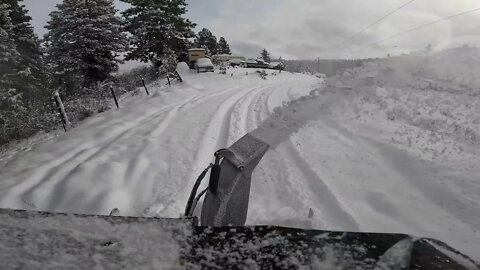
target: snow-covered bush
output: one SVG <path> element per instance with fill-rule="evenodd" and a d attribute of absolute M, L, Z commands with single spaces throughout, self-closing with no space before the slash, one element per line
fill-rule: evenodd
<path fill-rule="evenodd" d="M 400 120 L 405 120 L 409 121 L 411 118 L 408 114 L 405 108 L 398 106 L 396 106 L 391 109 L 386 111 L 386 115 L 387 119 L 391 121 Z"/>
<path fill-rule="evenodd" d="M 339 75 L 327 79 L 325 84 L 333 93 L 341 91 L 346 93 L 344 100 L 350 97 L 352 110 L 342 110 L 344 115 L 353 111 L 352 119 L 363 121 L 367 119 L 378 121 L 384 120 L 394 122 L 386 126 L 394 129 L 391 136 L 397 141 L 403 141 L 407 147 L 421 147 L 420 153 L 440 140 L 447 145 L 452 143 L 458 147 L 480 145 L 480 101 L 478 97 L 480 90 L 480 49 L 465 46 L 426 55 L 407 55 L 385 59 L 380 59 L 366 63 L 362 66 L 348 70 Z M 412 138 L 417 138 L 419 142 L 412 144 Z M 435 140 L 421 140 L 433 136 Z"/>
<path fill-rule="evenodd" d="M 464 126 L 457 124 L 450 126 L 451 132 L 455 136 L 457 140 L 461 141 L 467 144 L 474 145 L 480 144 L 480 137 L 477 131 L 475 131 L 472 127 L 468 126 Z"/>
<path fill-rule="evenodd" d="M 172 72 L 174 72 L 177 66 L 176 55 L 172 50 L 167 50 L 161 61 L 161 65 L 158 69 L 158 76 L 163 77 L 167 75 Z"/>
<path fill-rule="evenodd" d="M 446 120 L 431 118 L 420 117 L 420 118 L 413 120 L 412 124 L 425 130 L 436 132 L 446 130 L 447 125 Z"/>
<path fill-rule="evenodd" d="M 1 145 L 11 140 L 20 139 L 31 134 L 31 125 L 28 117 L 28 113 L 26 107 L 25 107 L 21 98 L 21 94 L 16 93 L 15 89 L 10 89 L 7 91 L 0 91 L 0 145 Z"/>
<path fill-rule="evenodd" d="M 150 66 L 143 66 L 141 67 L 137 67 L 126 73 L 118 74 L 113 78 L 113 82 L 115 86 L 121 94 L 123 93 L 132 92 L 136 91 L 138 87 L 142 87 L 142 77 L 147 84 L 152 82 L 158 78 L 157 72 L 154 67 Z"/>
<path fill-rule="evenodd" d="M 93 98 L 88 96 L 84 96 L 71 101 L 65 102 L 65 109 L 70 120 L 74 124 L 75 124 L 85 119 L 94 115 L 94 114 L 103 112 L 108 110 L 111 108 L 109 104 L 110 99 L 104 98 L 99 99 L 97 98 Z"/>

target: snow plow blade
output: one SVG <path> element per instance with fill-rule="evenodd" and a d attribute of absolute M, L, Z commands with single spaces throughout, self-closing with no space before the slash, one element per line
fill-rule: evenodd
<path fill-rule="evenodd" d="M 393 269 L 478 269 L 478 265 L 466 256 L 443 243 L 432 239 L 421 239 L 402 234 L 358 233 L 295 229 L 291 228 L 266 226 L 236 227 L 209 227 L 195 226 L 195 218 L 177 219 L 143 218 L 53 213 L 4 209 L 0 209 L 0 269 L 205 269 L 300 269 Z"/>
<path fill-rule="evenodd" d="M 227 149 L 221 149 L 215 153 L 216 161 L 212 169 L 208 191 L 204 200 L 201 215 L 201 224 L 204 226 L 243 226 L 246 220 L 248 209 L 251 179 L 253 171 L 260 161 L 270 146 L 261 140 L 249 134 L 247 134 L 237 141 Z"/>

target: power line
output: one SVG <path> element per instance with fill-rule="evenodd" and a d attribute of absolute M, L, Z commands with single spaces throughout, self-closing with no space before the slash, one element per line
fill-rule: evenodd
<path fill-rule="evenodd" d="M 440 19 L 427 23 L 417 26 L 399 33 L 383 39 L 377 41 L 360 48 L 359 48 L 352 51 L 350 52 L 353 53 L 366 49 L 367 47 L 377 45 L 389 40 L 393 39 L 398 37 L 415 31 L 432 25 L 438 23 L 442 21 L 444 21 L 457 17 L 472 13 L 478 11 L 480 11 L 480 7 L 475 9 L 469 10 L 449 16 Z"/>
<path fill-rule="evenodd" d="M 341 46 L 355 38 L 357 36 L 365 32 L 365 31 L 378 24 L 387 18 L 403 8 L 415 1 L 417 0 L 411 0 L 403 4 L 394 10 L 388 13 L 372 23 L 363 29 L 346 39 L 341 45 Z"/>
<path fill-rule="evenodd" d="M 442 21 L 444 21 L 457 17 L 475 12 L 480 10 L 480 8 L 470 10 L 466 11 L 456 14 L 439 19 L 413 28 L 407 30 L 378 41 L 370 44 L 369 46 L 373 46 L 398 37 L 409 33 L 429 26 L 438 23 Z"/>

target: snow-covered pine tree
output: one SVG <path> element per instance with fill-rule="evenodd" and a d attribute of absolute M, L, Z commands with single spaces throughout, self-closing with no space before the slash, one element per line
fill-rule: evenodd
<path fill-rule="evenodd" d="M 12 78 L 18 71 L 16 67 L 18 62 L 19 54 L 17 50 L 15 45 L 14 40 L 10 35 L 12 31 L 13 27 L 10 16 L 10 7 L 6 4 L 0 4 L 0 87 L 2 90 L 2 92 L 7 91 L 13 87 L 13 83 Z"/>
<path fill-rule="evenodd" d="M 182 17 L 186 12 L 186 0 L 121 0 L 133 6 L 122 13 L 125 19 L 125 30 L 131 34 L 129 52 L 127 53 L 126 60 L 139 60 L 143 62 L 151 62 L 157 71 L 170 57 L 172 51 L 178 56 L 185 54 L 188 46 L 188 39 L 194 36 L 193 28 L 195 24 Z"/>
<path fill-rule="evenodd" d="M 165 54 L 163 58 L 162 64 L 157 70 L 160 75 L 166 75 L 170 72 L 171 72 L 175 71 L 177 64 L 177 56 L 175 52 L 169 49 L 165 52 Z"/>
<path fill-rule="evenodd" d="M 14 87 L 18 92 L 22 93 L 23 100 L 28 104 L 36 100 L 43 95 L 45 95 L 46 74 L 38 39 L 34 33 L 32 25 L 30 23 L 31 17 L 27 15 L 27 11 L 24 5 L 20 4 L 21 0 L 4 0 L 10 11 L 10 16 L 12 24 L 12 28 L 9 36 L 14 40 L 15 45 L 19 55 L 18 61 L 16 67 L 18 71 L 17 76 L 13 77 L 14 83 Z"/>
<path fill-rule="evenodd" d="M 122 20 L 115 15 L 114 0 L 64 0 L 63 3 L 57 5 L 57 10 L 49 14 L 51 18 L 46 27 L 50 31 L 45 36 L 47 51 L 47 58 L 53 69 L 63 80 L 66 85 L 67 94 L 72 94 L 81 87 L 90 86 L 110 77 L 111 72 L 116 71 L 121 61 L 118 54 L 125 51 L 127 39 L 121 28 Z"/>
<path fill-rule="evenodd" d="M 72 94 L 76 92 L 83 82 L 81 74 L 81 69 L 79 61 L 81 57 L 82 48 L 81 44 L 77 39 L 76 26 L 78 25 L 77 21 L 82 3 L 77 0 L 64 0 L 63 3 L 56 5 L 57 9 L 49 14 L 51 20 L 47 22 L 46 28 L 50 31 L 44 36 L 44 44 L 47 63 L 51 69 L 64 85 L 67 94 Z"/>
<path fill-rule="evenodd" d="M 197 35 L 195 41 L 195 45 L 200 48 L 205 48 L 207 49 L 209 54 L 213 55 L 217 54 L 217 38 L 213 35 L 211 31 L 205 28 L 203 28 Z"/>
<path fill-rule="evenodd" d="M 271 61 L 270 57 L 270 53 L 265 49 L 263 49 L 261 53 L 261 57 L 265 62 L 269 63 Z"/>
<path fill-rule="evenodd" d="M 219 41 L 217 45 L 217 48 L 218 54 L 229 54 L 230 56 L 231 52 L 230 47 L 228 43 L 227 42 L 224 37 L 220 37 Z"/>
<path fill-rule="evenodd" d="M 17 93 L 14 87 L 14 77 L 18 74 L 17 64 L 19 59 L 19 55 L 15 47 L 14 39 L 8 34 L 12 32 L 13 26 L 10 17 L 10 13 L 11 11 L 8 5 L 2 3 L 0 6 L 0 146 L 13 138 L 18 138 L 20 132 L 18 122 L 24 120 L 26 116 L 26 110 L 21 99 L 21 94 Z"/>

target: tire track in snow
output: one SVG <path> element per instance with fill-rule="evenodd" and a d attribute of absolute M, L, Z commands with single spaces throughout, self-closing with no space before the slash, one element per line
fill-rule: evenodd
<path fill-rule="evenodd" d="M 312 205 L 306 198 L 306 192 L 303 185 L 298 185 L 298 181 L 294 181 L 297 176 L 291 174 L 297 171 L 291 167 L 285 153 L 281 152 L 277 149 L 270 149 L 260 163 L 253 175 L 250 201 L 251 209 L 247 218 L 247 224 L 255 225 L 276 224 L 274 225 L 308 228 L 313 228 L 312 220 L 306 219 L 309 207 Z M 269 106 L 269 100 L 272 94 L 283 95 L 274 89 L 270 89 L 259 95 L 255 102 L 250 105 L 248 120 L 248 124 L 252 130 L 259 126 L 262 121 L 270 115 Z M 300 214 L 304 210 L 304 215 Z"/>
<path fill-rule="evenodd" d="M 186 106 L 190 104 L 194 104 L 198 102 L 200 100 L 206 96 L 202 95 L 198 95 L 196 96 L 195 96 L 191 98 L 186 102 L 179 106 L 178 109 L 179 111 L 184 110 Z"/>
<path fill-rule="evenodd" d="M 123 137 L 122 141 L 116 140 L 110 142 L 107 146 L 100 150 L 102 159 L 107 160 L 113 159 L 116 157 L 131 156 L 132 150 L 136 154 L 126 162 L 127 169 L 125 175 L 119 174 L 111 177 L 123 177 L 124 184 L 128 184 L 129 188 L 133 188 L 144 185 L 149 186 L 153 185 L 151 178 L 147 177 L 153 170 L 155 165 L 152 163 L 155 159 L 150 158 L 154 156 L 153 151 L 158 151 L 159 149 L 156 138 L 160 139 L 161 134 L 166 130 L 179 111 L 186 109 L 210 98 L 216 96 L 220 95 L 233 90 L 228 88 L 228 90 L 220 91 L 210 95 L 200 95 L 189 99 L 178 106 L 173 107 L 168 113 L 166 117 L 159 118 L 157 113 L 140 125 L 135 127 L 133 136 L 139 138 L 132 140 L 132 137 Z M 63 194 L 67 186 L 68 180 L 78 172 L 80 167 L 84 166 L 86 162 L 93 161 L 92 157 L 82 162 L 76 167 L 60 182 L 55 185 L 54 193 Z M 118 151 L 118 149 L 108 149 L 111 153 L 106 153 L 108 147 L 114 143 L 125 146 L 123 151 Z M 61 207 L 58 202 L 52 202 L 49 208 L 56 206 Z M 136 134 L 143 129 L 147 130 L 140 135 Z M 93 198 L 105 196 L 103 194 L 99 194 Z M 109 166 L 108 162 L 101 166 Z M 168 111 L 163 111 L 160 113 L 164 114 Z M 143 180 L 150 179 L 148 183 Z M 132 211 L 122 211 L 125 213 Z M 59 196 L 60 200 L 64 197 Z"/>
<path fill-rule="evenodd" d="M 178 213 L 183 212 L 184 205 L 189 194 L 192 185 L 198 175 L 212 160 L 213 154 L 218 148 L 225 147 L 228 138 L 229 130 L 229 125 L 232 113 L 235 106 L 242 98 L 251 94 L 252 92 L 257 91 L 266 86 L 255 87 L 236 93 L 222 101 L 218 108 L 214 111 L 213 116 L 209 121 L 207 125 L 204 126 L 198 149 L 195 154 L 194 164 L 192 164 L 190 172 L 184 181 L 185 185 L 179 186 L 177 183 L 175 187 L 169 187 L 168 190 L 177 190 L 168 194 L 162 194 L 162 196 L 155 195 L 155 198 L 147 209 L 146 215 L 164 215 L 165 212 Z M 222 95 L 238 91 L 237 89 L 231 89 L 228 91 L 222 91 Z M 156 210 L 158 202 L 162 205 L 160 212 Z M 161 203 L 159 201 L 161 197 Z"/>
<path fill-rule="evenodd" d="M 249 117 L 250 118 L 249 127 L 250 130 L 253 130 L 259 126 L 263 121 L 266 118 L 271 114 L 268 110 L 268 104 L 267 106 L 269 96 L 273 93 L 274 89 L 270 89 L 267 91 L 262 92 L 258 98 L 252 106 Z"/>
<path fill-rule="evenodd" d="M 118 157 L 129 156 L 133 150 L 137 153 L 137 158 L 133 161 L 127 162 L 127 175 L 122 182 L 128 182 L 129 178 L 135 175 L 141 175 L 141 172 L 147 167 L 145 163 L 138 162 L 144 155 L 146 147 L 144 138 L 159 137 L 179 110 L 187 108 L 212 97 L 213 96 L 218 96 L 233 89 L 230 89 L 216 92 L 210 95 L 198 95 L 187 100 L 167 107 L 161 110 L 148 115 L 139 121 L 115 136 L 105 138 L 102 142 L 94 144 L 102 147 L 94 147 L 93 144 L 83 145 L 83 148 L 79 152 L 73 151 L 67 153 L 73 153 L 72 157 L 62 161 L 57 165 L 49 168 L 43 176 L 36 175 L 37 179 L 35 185 L 28 181 L 23 181 L 31 187 L 17 195 L 18 197 L 27 199 L 30 201 L 42 201 L 42 203 L 37 203 L 42 209 L 51 210 L 61 209 L 68 183 L 77 179 L 80 172 L 87 177 L 96 177 L 93 173 L 83 172 L 88 169 L 87 163 L 92 162 L 100 162 L 99 165 L 104 166 L 109 166 L 110 160 Z M 48 202 L 48 206 L 44 206 L 44 198 L 32 198 L 32 195 L 43 189 L 53 190 L 53 194 L 58 194 L 55 199 Z M 162 118 L 161 116 L 168 112 L 167 116 Z M 43 166 L 47 167 L 49 165 L 47 161 Z M 113 177 L 122 177 L 120 173 Z M 150 144 L 153 148 L 155 148 L 155 144 Z M 132 148 L 141 149 L 136 151 Z M 142 129 L 147 131 L 142 133 Z M 140 137 L 137 133 L 141 133 Z M 99 158 L 103 160 L 97 160 Z"/>
<path fill-rule="evenodd" d="M 266 87 L 259 87 L 254 94 L 250 94 L 250 92 L 246 95 L 245 95 L 234 104 L 229 112 L 229 122 L 227 126 L 229 127 L 228 135 L 224 138 L 226 143 L 223 144 L 220 148 L 229 146 L 246 134 L 249 130 L 248 123 L 250 112 L 249 110 L 252 106 L 254 100 L 257 99 L 259 95 L 265 91 Z"/>
<path fill-rule="evenodd" d="M 174 169 L 170 165 L 167 171 L 159 175 L 158 171 L 156 178 L 159 180 L 157 184 L 152 184 L 153 188 L 153 193 L 149 202 L 143 203 L 143 208 L 146 209 L 142 214 L 148 216 L 157 215 L 159 212 L 166 211 L 165 205 L 176 204 L 179 200 L 171 192 L 165 193 L 166 190 L 173 190 L 177 191 L 185 188 L 185 185 L 180 185 L 185 181 L 179 181 L 165 180 L 171 178 Z M 239 86 L 218 91 L 217 91 L 208 95 L 203 95 L 185 106 L 181 106 L 181 110 L 186 114 L 179 114 L 173 126 L 178 128 L 183 124 L 179 122 L 188 120 L 192 116 L 190 112 L 197 111 L 203 115 L 201 107 L 205 107 L 204 102 L 207 101 L 214 104 L 215 103 L 214 99 L 218 99 L 223 100 L 225 95 L 237 92 L 241 90 L 244 91 L 245 86 Z M 167 145 L 174 145 L 178 143 L 176 136 L 186 131 L 177 130 L 176 133 L 172 131 L 170 136 L 162 139 Z M 205 127 L 200 130 L 188 130 L 187 133 L 205 133 Z M 180 176 L 177 171 L 175 178 L 192 180 L 187 177 Z M 155 179 L 155 176 L 149 173 L 147 179 Z M 222 129 L 220 137 L 229 132 Z M 202 122 L 198 123 L 195 123 L 195 126 L 202 126 Z M 188 135 L 186 139 L 183 143 L 185 143 L 189 141 Z M 185 153 L 183 159 L 190 154 L 189 153 Z M 184 149 L 187 145 L 180 145 Z M 198 139 L 195 141 L 201 141 L 205 139 Z M 207 113 L 215 115 L 215 112 Z M 218 140 L 218 144 L 221 144 L 221 140 Z M 253 83 L 251 87 L 256 87 Z M 187 162 L 184 166 L 189 166 Z M 157 164 L 151 164 L 151 166 L 155 166 Z M 179 160 L 176 162 L 183 162 Z M 184 163 L 187 160 L 183 160 Z"/>
<path fill-rule="evenodd" d="M 26 191 L 18 195 L 23 198 L 32 198 L 33 193 L 38 193 L 38 191 L 43 189 L 48 190 L 53 190 L 52 194 L 56 194 L 53 198 L 49 200 L 47 205 L 41 208 L 51 211 L 63 208 L 62 207 L 62 202 L 64 198 L 68 183 L 70 179 L 79 179 L 77 176 L 81 169 L 88 169 L 90 167 L 88 163 L 94 161 L 98 156 L 105 157 L 107 154 L 107 149 L 116 144 L 120 145 L 122 144 L 121 140 L 129 141 L 132 136 L 136 136 L 138 129 L 145 125 L 149 125 L 152 120 L 157 119 L 160 115 L 165 114 L 166 109 L 153 115 L 144 120 L 139 126 L 135 126 L 125 130 L 103 145 L 99 148 L 89 148 L 81 155 L 67 163 L 63 163 L 55 167 L 49 169 L 47 174 L 38 180 L 37 184 L 31 187 Z M 112 153 L 118 155 L 114 149 L 112 149 Z M 95 174 L 90 174 L 90 177 L 95 177 Z M 38 205 L 45 205 L 45 202 L 43 202 Z M 39 198 L 33 201 L 38 201 L 41 199 Z M 106 159 L 109 160 L 110 156 Z"/>
<path fill-rule="evenodd" d="M 272 171 L 264 168 L 261 163 L 269 163 L 269 169 L 275 167 L 275 163 L 284 163 L 286 166 L 278 166 L 278 169 L 285 171 L 279 175 L 274 182 L 267 183 L 266 179 L 255 179 L 253 185 L 263 186 L 266 184 L 260 184 L 262 180 L 269 185 L 274 185 L 278 194 L 289 194 L 290 199 L 290 207 L 297 210 L 304 209 L 308 210 L 308 206 L 320 211 L 320 216 L 317 220 L 321 219 L 320 223 L 331 228 L 336 225 L 342 224 L 342 228 L 349 230 L 358 230 L 359 226 L 353 217 L 341 207 L 340 203 L 328 187 L 312 169 L 308 163 L 302 158 L 290 140 L 283 144 L 282 149 L 270 150 L 282 152 L 274 156 L 267 154 L 264 159 L 260 164 L 256 176 L 260 175 L 265 178 L 275 179 L 271 177 Z M 273 88 L 270 92 L 258 94 L 254 103 L 250 104 L 248 124 L 250 128 L 258 126 L 273 110 L 271 101 L 274 91 Z M 295 221 L 296 217 L 286 217 L 284 219 L 277 217 L 272 222 L 279 222 L 284 225 L 299 226 L 311 225 L 311 221 L 299 220 Z M 296 98 L 299 94 L 292 94 L 292 87 L 275 95 L 284 96 L 289 100 Z M 291 186 L 292 183 L 295 182 L 294 178 L 302 180 L 299 187 Z M 258 217 L 258 213 L 254 213 L 258 222 L 265 222 L 269 219 Z M 285 196 L 279 195 L 283 198 L 278 198 L 279 205 L 284 205 Z M 299 201 L 292 198 L 300 198 L 307 195 L 311 199 L 305 198 Z M 287 176 L 287 180 L 283 180 L 280 176 Z M 320 209 L 313 206 L 314 205 L 322 206 Z M 276 197 L 275 193 L 268 195 Z M 325 225 L 325 221 L 330 221 L 326 224 Z M 297 175 L 291 175 L 292 172 Z M 259 181 L 258 185 L 255 181 Z"/>
<path fill-rule="evenodd" d="M 304 204 L 303 195 L 295 184 L 291 181 L 290 172 L 287 168 L 287 158 L 269 152 L 261 162 L 254 173 L 252 185 L 251 205 L 254 210 L 250 210 L 248 220 L 249 224 L 253 223 L 258 224 L 277 224 L 285 226 L 311 226 L 310 221 L 306 221 L 299 225 L 296 221 L 297 216 L 285 218 L 285 211 L 295 211 L 292 209 L 305 209 L 305 218 L 308 212 L 308 206 Z M 253 95 L 249 95 L 244 97 L 236 104 L 231 117 L 229 142 L 232 143 L 249 131 L 255 129 L 264 117 L 269 116 L 268 107 L 269 99 L 272 94 L 281 95 L 285 95 L 285 82 L 262 89 Z M 268 214 L 264 215 L 265 207 Z M 277 208 L 281 208 L 280 212 L 280 216 Z M 268 208 L 274 206 L 273 210 Z"/>
<path fill-rule="evenodd" d="M 59 155 L 52 159 L 48 159 L 48 160 L 28 169 L 24 168 L 19 172 L 13 171 L 13 173 L 8 173 L 3 177 L 8 178 L 18 178 L 29 179 L 29 177 L 23 177 L 34 171 L 38 172 L 39 171 L 48 170 L 44 174 L 49 175 L 48 171 L 52 169 L 59 168 L 74 161 L 79 160 L 83 161 L 87 160 L 96 153 L 101 152 L 107 145 L 107 147 L 116 141 L 128 134 L 134 132 L 137 127 L 136 123 L 134 123 L 129 125 L 125 128 L 115 132 L 111 132 L 112 136 L 103 137 L 101 141 L 91 142 L 81 145 L 72 149 L 69 148 L 64 155 Z M 166 111 L 173 106 L 169 106 L 159 111 L 147 115 L 138 121 L 138 125 L 144 124 L 164 113 Z M 14 181 L 11 186 L 3 186 L 4 180 L 0 184 L 2 190 L 14 187 L 22 184 Z M 45 177 L 36 177 L 44 179 Z M 94 151 L 95 148 L 99 148 Z"/>
<path fill-rule="evenodd" d="M 205 129 L 204 138 L 216 138 L 216 142 L 210 143 L 210 140 L 202 140 L 203 143 L 200 145 L 199 149 L 195 155 L 198 161 L 194 166 L 194 172 L 191 176 L 196 176 L 210 162 L 205 162 L 205 160 L 211 160 L 212 155 L 216 151 L 218 147 L 224 147 L 228 146 L 222 142 L 228 141 L 228 136 L 231 132 L 230 128 L 233 111 L 235 106 L 245 97 L 256 91 L 262 91 L 260 90 L 266 86 L 262 86 L 258 87 L 254 87 L 244 92 L 240 92 L 229 98 L 219 106 L 214 115 Z"/>
<path fill-rule="evenodd" d="M 439 169 L 433 166 L 426 161 L 414 160 L 407 152 L 390 145 L 365 137 L 362 138 L 373 147 L 377 148 L 390 166 L 401 175 L 403 176 L 406 182 L 411 185 L 437 205 L 454 217 L 473 228 L 480 228 L 480 222 L 479 209 L 472 207 L 465 207 L 456 203 L 458 199 L 456 194 L 447 189 L 440 183 L 432 180 L 438 178 L 440 174 L 435 173 Z"/>
<path fill-rule="evenodd" d="M 315 210 L 320 210 L 324 218 L 331 219 L 331 223 L 325 225 L 335 226 L 341 225 L 343 230 L 356 231 L 360 229 L 359 225 L 356 221 L 353 216 L 348 213 L 341 205 L 339 201 L 331 191 L 328 186 L 316 173 L 302 157 L 293 144 L 291 140 L 285 143 L 288 155 L 291 159 L 291 160 L 301 173 L 301 178 L 312 193 L 314 200 L 321 209 L 315 208 L 312 206 Z"/>
<path fill-rule="evenodd" d="M 119 158 L 130 157 L 124 162 L 119 160 L 119 164 L 125 164 L 126 168 L 124 173 L 120 173 L 112 169 L 112 176 L 117 179 L 112 185 L 112 192 L 115 192 L 115 186 L 133 188 L 138 185 L 143 185 L 148 183 L 143 182 L 144 177 L 142 177 L 150 171 L 151 163 L 149 155 L 145 155 L 149 149 L 157 149 L 156 145 L 151 137 L 157 137 L 161 135 L 178 112 L 178 108 L 172 108 L 164 118 L 157 117 L 152 120 L 144 125 L 149 127 L 148 132 L 137 139 L 132 140 L 131 137 L 122 138 L 127 142 L 131 141 L 135 142 L 140 141 L 140 146 L 135 150 L 127 148 L 127 153 L 117 152 L 116 149 L 110 149 L 112 154 L 102 153 L 102 159 L 107 160 L 97 167 L 110 166 L 114 155 Z M 79 164 L 72 170 L 59 182 L 53 187 L 53 194 L 61 194 L 57 197 L 60 202 L 51 201 L 48 209 L 62 208 L 61 203 L 69 183 L 79 178 L 77 175 L 80 167 L 88 167 L 87 162 L 94 162 L 94 156 L 91 160 L 87 160 Z M 99 194 L 93 198 L 100 200 L 110 194 Z M 124 207 L 123 214 L 135 214 Z M 89 173 L 90 177 L 95 177 L 97 173 Z M 123 196 L 122 201 L 128 200 L 127 196 Z M 102 151 L 107 152 L 106 148 Z M 155 124 L 151 123 L 155 120 Z M 115 207 L 119 208 L 119 204 Z M 136 127 L 139 129 L 143 127 Z M 157 120 L 160 122 L 158 125 Z M 132 156 L 132 150 L 134 154 Z M 122 144 L 121 142 L 116 142 Z"/>
<path fill-rule="evenodd" d="M 56 159 L 45 162 L 39 166 L 34 168 L 36 172 L 41 171 L 29 177 L 25 177 L 22 181 L 14 183 L 9 187 L 2 186 L 2 189 L 15 187 L 15 192 L 10 191 L 2 200 L 9 200 L 14 197 L 34 202 L 43 210 L 53 211 L 62 208 L 62 202 L 65 196 L 65 191 L 71 179 L 78 179 L 79 172 L 88 169 L 87 162 L 100 162 L 95 160 L 98 156 L 104 160 L 104 166 L 109 163 L 107 161 L 116 156 L 122 156 L 122 153 L 118 151 L 119 147 L 110 148 L 114 145 L 122 147 L 126 143 L 133 141 L 132 137 L 138 137 L 138 131 L 147 127 L 159 127 L 149 130 L 159 135 L 166 126 L 161 126 L 166 118 L 172 118 L 177 107 L 183 106 L 195 101 L 195 97 L 186 101 L 165 107 L 160 110 L 147 115 L 135 123 L 129 124 L 127 128 L 121 131 L 105 138 L 100 142 L 92 143 L 88 143 L 66 153 L 66 156 L 61 156 Z M 40 193 L 41 190 L 53 190 L 53 194 L 56 194 L 55 199 L 39 198 L 33 195 Z M 23 177 L 21 176 L 30 174 L 29 169 L 18 174 L 9 177 L 16 179 Z M 95 174 L 83 172 L 88 177 L 95 177 Z M 152 121 L 159 121 L 160 125 L 152 125 Z M 165 115 L 168 111 L 170 113 L 164 118 L 159 117 Z M 127 151 L 130 151 L 127 144 Z"/>

